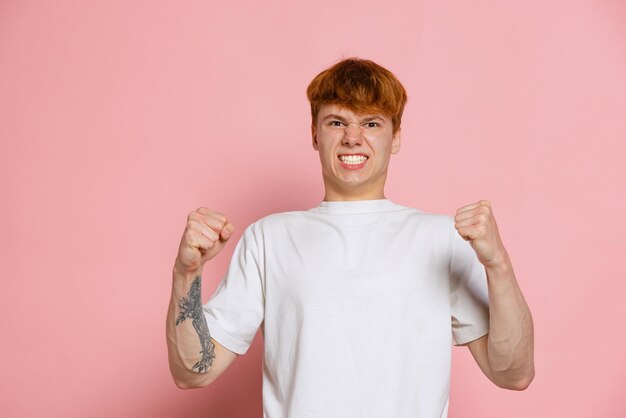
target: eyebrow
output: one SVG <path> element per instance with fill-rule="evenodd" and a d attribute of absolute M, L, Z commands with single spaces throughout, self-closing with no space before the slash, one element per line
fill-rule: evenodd
<path fill-rule="evenodd" d="M 380 115 L 375 115 L 371 116 L 368 116 L 361 120 L 361 122 L 366 123 L 375 120 L 379 120 L 384 122 L 386 120 Z M 339 120 L 343 122 L 347 122 L 347 119 L 340 115 L 336 114 L 327 114 L 322 120 L 324 121 L 328 119 L 335 119 Z"/>

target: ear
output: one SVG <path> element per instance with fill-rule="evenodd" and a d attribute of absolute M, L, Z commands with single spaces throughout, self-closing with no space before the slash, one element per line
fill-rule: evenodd
<path fill-rule="evenodd" d="M 316 136 L 316 127 L 314 123 L 311 124 L 312 143 L 314 150 L 318 151 L 318 146 Z"/>
<path fill-rule="evenodd" d="M 398 153 L 400 149 L 401 130 L 400 128 L 393 134 L 391 148 L 391 153 L 394 154 Z"/>

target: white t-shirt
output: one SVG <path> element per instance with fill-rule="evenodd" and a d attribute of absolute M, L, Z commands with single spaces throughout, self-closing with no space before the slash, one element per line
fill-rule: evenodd
<path fill-rule="evenodd" d="M 268 215 L 248 226 L 236 246 L 228 271 L 204 309 L 211 336 L 226 348 L 238 354 L 246 353 L 260 325 L 264 335 L 263 400 L 264 418 L 447 418 L 452 346 L 466 343 L 486 334 L 489 328 L 488 301 L 486 273 L 469 243 L 460 237 L 450 216 L 430 213 L 397 204 L 387 199 L 353 201 L 322 201 L 316 208 Z"/>

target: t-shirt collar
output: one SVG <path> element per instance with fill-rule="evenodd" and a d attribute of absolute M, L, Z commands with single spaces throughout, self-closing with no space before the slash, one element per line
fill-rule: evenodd
<path fill-rule="evenodd" d="M 321 201 L 318 206 L 309 210 L 314 212 L 338 214 L 372 213 L 379 212 L 383 212 L 401 209 L 401 207 L 387 198 L 381 199 L 354 200 L 350 201 Z"/>

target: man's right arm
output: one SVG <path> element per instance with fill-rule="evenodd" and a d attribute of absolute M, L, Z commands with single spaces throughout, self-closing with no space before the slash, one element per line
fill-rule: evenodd
<path fill-rule="evenodd" d="M 171 373 L 177 386 L 184 389 L 204 387 L 213 382 L 238 356 L 212 339 L 203 313 L 201 297 L 201 274 L 204 263 L 219 253 L 235 228 L 224 215 L 202 208 L 188 215 L 188 222 L 179 249 L 179 253 L 173 269 L 172 290 L 166 321 L 166 332 L 169 364 Z"/>

